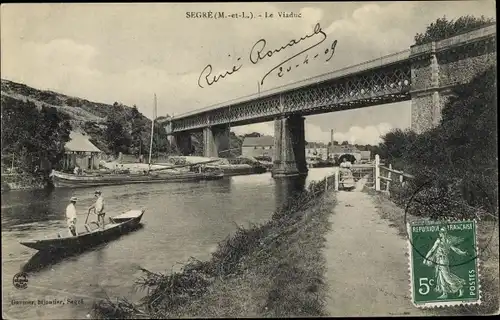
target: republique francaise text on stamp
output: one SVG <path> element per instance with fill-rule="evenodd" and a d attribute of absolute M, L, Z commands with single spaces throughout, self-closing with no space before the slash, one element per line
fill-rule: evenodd
<path fill-rule="evenodd" d="M 412 294 L 412 301 L 415 306 L 422 308 L 459 305 L 480 303 L 479 264 L 477 254 L 476 223 L 473 219 L 469 221 L 430 222 L 408 224 L 411 290 Z"/>

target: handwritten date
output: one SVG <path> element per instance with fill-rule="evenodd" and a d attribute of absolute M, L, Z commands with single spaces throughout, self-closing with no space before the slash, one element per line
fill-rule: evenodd
<path fill-rule="evenodd" d="M 317 23 L 314 28 L 313 32 L 298 39 L 292 39 L 286 44 L 276 49 L 267 49 L 267 42 L 264 38 L 260 39 L 253 45 L 249 55 L 249 61 L 255 65 L 261 61 L 272 57 L 276 54 L 286 49 L 294 46 L 309 38 L 319 38 L 316 43 L 297 53 L 286 59 L 269 70 L 261 79 L 260 84 L 263 85 L 264 81 L 272 72 L 277 70 L 278 77 L 282 77 L 285 71 L 289 72 L 293 70 L 292 65 L 284 66 L 289 62 L 312 49 L 318 46 L 326 40 L 327 36 L 323 31 L 319 23 Z M 237 58 L 238 63 L 233 65 L 232 69 L 221 74 L 215 75 L 212 74 L 213 70 L 212 64 L 208 64 L 201 72 L 198 79 L 198 85 L 200 88 L 204 88 L 203 84 L 210 86 L 222 79 L 239 71 L 244 66 L 240 63 L 241 57 Z M 328 56 L 326 62 L 330 61 L 334 54 L 337 43 L 337 39 L 331 43 L 330 47 L 324 50 L 324 55 Z M 307 55 L 301 65 L 309 64 L 309 55 Z M 317 59 L 320 54 L 316 54 L 310 59 Z M 295 68 L 299 67 L 300 63 L 296 63 Z"/>

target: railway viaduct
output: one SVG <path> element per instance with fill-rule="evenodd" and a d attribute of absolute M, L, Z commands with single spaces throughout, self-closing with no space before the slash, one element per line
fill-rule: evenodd
<path fill-rule="evenodd" d="M 204 156 L 217 158 L 219 151 L 229 149 L 229 123 L 232 127 L 261 122 L 274 121 L 275 132 L 274 137 L 273 177 L 307 174 L 305 151 L 304 116 L 359 108 L 363 108 L 402 101 L 411 101 L 411 129 L 419 133 L 431 128 L 439 123 L 443 106 L 449 97 L 452 87 L 469 81 L 477 74 L 496 63 L 496 24 L 443 40 L 420 45 L 415 45 L 406 50 L 338 70 L 319 76 L 254 95 L 168 118 L 161 123 L 183 154 L 187 154 L 191 149 L 191 134 L 195 131 L 203 131 Z"/>

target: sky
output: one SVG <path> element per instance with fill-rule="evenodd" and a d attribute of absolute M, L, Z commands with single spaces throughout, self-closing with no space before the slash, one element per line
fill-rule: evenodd
<path fill-rule="evenodd" d="M 420 1 L 404 2 L 202 3 L 60 4 L 1 4 L 1 77 L 40 89 L 50 90 L 99 102 L 111 104 L 116 101 L 129 105 L 136 105 L 143 114 L 153 118 L 153 94 L 158 96 L 158 115 L 176 115 L 281 86 L 403 50 L 409 49 L 417 32 L 424 32 L 427 25 L 444 15 L 451 20 L 467 14 L 496 18 L 494 1 Z M 410 101 L 306 117 L 306 140 L 328 142 L 333 128 L 335 140 L 361 144 L 378 143 L 381 135 L 395 128 L 408 128 L 410 124 Z M 279 48 L 314 32 L 317 23 L 327 37 L 323 43 L 291 60 L 302 62 L 307 54 L 321 53 L 321 57 L 278 77 L 275 72 L 266 77 L 262 86 L 258 84 L 266 73 L 280 63 L 323 39 L 319 33 L 259 61 L 255 61 L 256 51 L 266 41 L 265 51 Z M 235 18 L 216 19 L 192 17 L 188 12 L 237 13 L 255 14 L 253 19 Z M 274 128 L 272 122 L 230 128 L 237 134 L 256 132 L 273 135 Z M 205 66 L 212 65 L 212 77 L 233 70 L 234 65 L 237 71 L 208 86 L 205 78 L 207 74 Z M 330 47 L 337 40 L 333 56 L 327 61 L 328 55 L 322 53 Z M 280 12 L 293 13 L 301 17 L 289 18 L 279 17 Z"/>

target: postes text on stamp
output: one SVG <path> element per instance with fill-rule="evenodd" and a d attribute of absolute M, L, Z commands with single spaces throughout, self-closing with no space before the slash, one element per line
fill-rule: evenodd
<path fill-rule="evenodd" d="M 469 304 L 480 304 L 480 294 L 476 237 L 476 224 L 474 220 L 468 221 L 436 222 L 414 223 L 408 225 L 410 258 L 410 269 L 412 301 L 415 306 L 423 308 Z"/>

